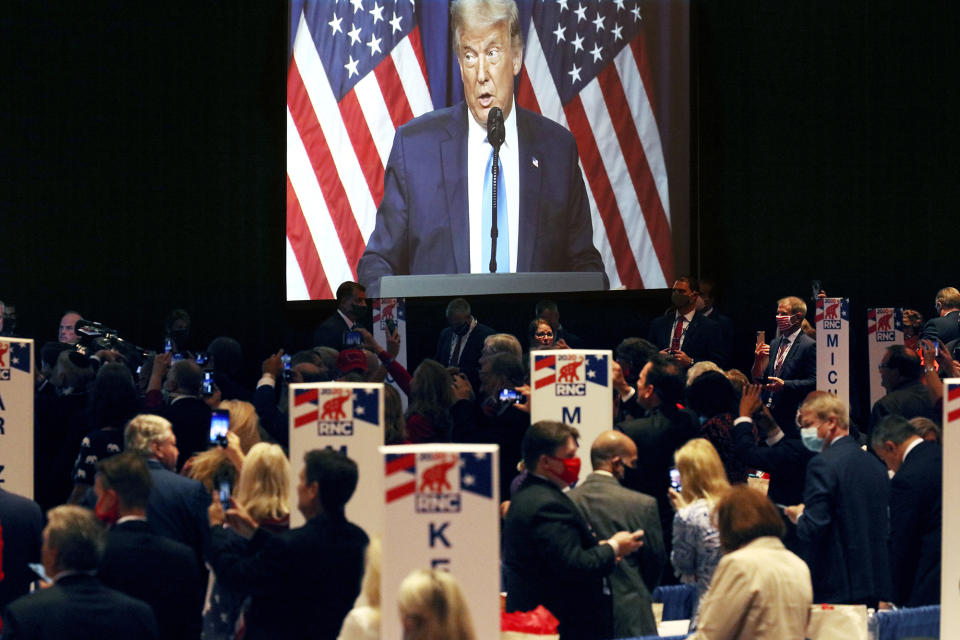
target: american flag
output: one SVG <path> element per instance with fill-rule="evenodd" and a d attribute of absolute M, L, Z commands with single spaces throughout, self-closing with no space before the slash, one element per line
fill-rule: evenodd
<path fill-rule="evenodd" d="M 576 138 L 591 207 L 595 244 L 602 256 L 611 288 L 663 288 L 673 281 L 670 210 L 666 166 L 653 107 L 649 61 L 645 50 L 642 13 L 638 1 L 547 0 L 534 2 L 532 19 L 525 43 L 524 65 L 519 78 L 518 103 L 566 126 Z"/>
<path fill-rule="evenodd" d="M 949 380 L 945 382 L 946 392 L 944 399 L 944 428 L 949 423 L 960 421 L 960 382 L 953 380 Z"/>
<path fill-rule="evenodd" d="M 383 173 L 397 126 L 432 109 L 420 32 L 412 0 L 306 0 L 297 26 L 287 84 L 287 299 L 330 299 L 339 282 L 356 279 L 356 265 L 373 230 L 383 190 Z M 674 265 L 671 241 L 671 221 L 666 165 L 653 106 L 650 64 L 646 53 L 641 8 L 636 0 L 537 0 L 533 5 L 516 102 L 566 126 L 576 138 L 592 214 L 594 243 L 601 253 L 611 288 L 658 288 L 672 283 Z"/>
<path fill-rule="evenodd" d="M 296 31 L 287 80 L 287 299 L 330 299 L 340 282 L 356 279 L 356 265 L 374 228 L 376 210 L 383 193 L 383 173 L 397 126 L 432 109 L 422 45 L 411 0 L 317 0 L 304 3 Z"/>

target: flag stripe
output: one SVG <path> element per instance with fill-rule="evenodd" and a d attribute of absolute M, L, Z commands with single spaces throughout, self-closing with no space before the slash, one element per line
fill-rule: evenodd
<path fill-rule="evenodd" d="M 556 359 L 553 355 L 540 358 L 536 359 L 535 364 L 535 370 L 540 370 L 546 368 L 555 366 Z"/>
<path fill-rule="evenodd" d="M 317 251 L 299 203 L 288 175 L 287 180 L 287 223 L 286 232 L 289 245 L 295 254 L 300 273 L 303 277 L 310 299 L 321 299 L 332 295 L 332 290 L 327 280 Z"/>
<path fill-rule="evenodd" d="M 414 117 L 412 110 L 402 87 L 399 83 L 399 75 L 392 58 L 388 56 L 373 70 L 393 122 L 394 128 L 398 127 Z"/>
<path fill-rule="evenodd" d="M 388 460 L 386 464 L 386 474 L 389 475 L 401 471 L 414 468 L 415 462 L 415 458 L 414 454 L 406 454 L 392 460 Z"/>
<path fill-rule="evenodd" d="M 362 107 L 363 102 L 358 98 L 357 90 L 361 88 L 362 80 L 355 88 L 347 93 L 338 105 L 344 125 L 358 159 L 366 183 L 373 201 L 378 203 L 383 194 L 383 184 L 384 164 L 381 159 L 380 149 L 371 135 L 371 129 L 368 125 L 366 117 L 367 113 Z M 351 225 L 356 231 L 356 237 L 360 237 L 361 233 L 351 212 L 350 217 Z M 376 104 L 376 98 L 372 97 L 366 104 Z M 339 184 L 339 180 L 331 175 L 329 179 Z M 360 242 L 361 246 L 365 246 L 365 240 L 361 237 Z"/>
<path fill-rule="evenodd" d="M 303 426 L 308 424 L 315 423 L 318 419 L 319 412 L 315 410 L 308 413 L 296 416 L 294 422 L 294 428 L 299 428 Z"/>
<path fill-rule="evenodd" d="M 387 490 L 386 495 L 386 502 L 389 503 L 414 493 L 416 488 L 416 481 L 412 481 Z"/>

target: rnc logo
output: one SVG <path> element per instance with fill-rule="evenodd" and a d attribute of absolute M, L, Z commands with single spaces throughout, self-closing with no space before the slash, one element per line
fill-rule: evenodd
<path fill-rule="evenodd" d="M 348 389 L 325 389 L 321 395 L 321 410 L 318 422 L 318 436 L 353 436 L 353 419 L 348 419 L 348 415 L 352 415 L 353 411 L 351 404 L 352 392 Z"/>
<path fill-rule="evenodd" d="M 584 361 L 584 356 L 571 356 L 559 355 L 557 358 L 558 373 L 555 388 L 555 395 L 560 396 L 586 396 L 586 385 L 584 379 L 580 372 Z"/>
<path fill-rule="evenodd" d="M 28 373 L 30 372 L 30 347 L 29 343 L 23 342 L 0 342 L 0 381 L 10 380 L 12 369 L 16 369 Z"/>
<path fill-rule="evenodd" d="M 456 513 L 461 511 L 460 478 L 459 467 L 460 455 L 456 453 L 422 453 L 417 456 L 415 507 L 418 513 Z"/>
<path fill-rule="evenodd" d="M 892 323 L 894 313 L 894 309 L 883 309 L 878 311 L 878 315 L 876 327 L 876 342 L 895 342 L 896 338 Z"/>

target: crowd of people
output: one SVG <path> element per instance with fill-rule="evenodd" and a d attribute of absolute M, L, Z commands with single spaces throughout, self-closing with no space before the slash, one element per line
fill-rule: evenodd
<path fill-rule="evenodd" d="M 216 338 L 203 353 L 187 350 L 191 319 L 182 309 L 168 314 L 164 352 L 141 354 L 84 339 L 82 315 L 71 310 L 60 321 L 58 340 L 40 348 L 35 397 L 35 502 L 0 490 L 3 573 L 0 590 L 5 638 L 110 628 L 111 636 L 171 638 L 380 637 L 379 544 L 343 515 L 360 473 L 352 459 L 330 450 L 309 452 L 303 460 L 287 460 L 289 382 L 393 380 L 386 387 L 385 443 L 495 443 L 500 449 L 503 578 L 508 612 L 544 606 L 558 618 L 562 639 L 629 637 L 656 633 L 650 594 L 659 584 L 690 583 L 698 595 L 690 630 L 706 637 L 801 637 L 810 603 L 864 604 L 875 608 L 939 603 L 942 379 L 960 374 L 952 353 L 959 337 L 960 292 L 948 287 L 936 294 L 938 317 L 920 326 L 911 345 L 890 346 L 879 367 L 887 394 L 874 405 L 868 424 L 852 424 L 848 407 L 834 395 L 816 390 L 815 338 L 804 332 L 805 302 L 790 296 L 776 301 L 776 338 L 757 341 L 751 375 L 727 368 L 729 327 L 695 278 L 683 277 L 673 285 L 673 308 L 653 322 L 648 338 L 628 337 L 616 345 L 588 345 L 561 324 L 557 304 L 542 300 L 525 336 L 501 333 L 479 322 L 463 297 L 449 301 L 434 357 L 406 367 L 397 361 L 401 334 L 392 326 L 381 346 L 365 324 L 367 305 L 363 286 L 347 281 L 337 291 L 337 312 L 315 332 L 319 345 L 288 357 L 282 351 L 266 357 L 255 389 L 238 382 L 243 350 L 231 337 Z M 578 483 L 580 436 L 573 427 L 553 422 L 530 423 L 528 351 L 575 346 L 614 347 L 612 398 L 615 422 L 588 447 L 593 472 Z M 413 637 L 472 637 L 467 604 L 446 575 L 423 571 L 410 576 L 399 596 L 402 621 Z M 220 413 L 228 424 L 226 438 L 210 442 L 211 416 Z M 291 508 L 304 514 L 306 526 L 289 529 Z M 299 474 L 296 505 L 289 504 L 292 470 Z M 27 596 L 31 584 L 40 579 L 53 584 Z M 426 613 L 440 598 L 444 615 Z"/>

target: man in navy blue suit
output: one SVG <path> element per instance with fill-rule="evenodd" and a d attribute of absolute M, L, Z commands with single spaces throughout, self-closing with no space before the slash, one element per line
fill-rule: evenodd
<path fill-rule="evenodd" d="M 808 448 L 821 452 L 808 462 L 803 504 L 786 507 L 785 513 L 797 527 L 797 537 L 807 545 L 806 560 L 810 570 L 815 602 L 842 604 L 864 604 L 876 608 L 880 601 L 889 601 L 892 595 L 887 548 L 889 525 L 888 512 L 889 480 L 885 469 L 876 457 L 864 451 L 849 434 L 849 412 L 846 404 L 832 393 L 818 392 L 809 397 L 800 408 L 801 437 Z"/>
<path fill-rule="evenodd" d="M 960 338 L 960 291 L 953 287 L 946 287 L 938 291 L 935 300 L 935 309 L 937 313 L 937 317 L 932 318 L 925 323 L 921 338 L 934 340 L 938 339 L 946 345 Z"/>
<path fill-rule="evenodd" d="M 872 433 L 871 445 L 874 451 L 895 474 L 891 480 L 889 501 L 890 527 L 889 550 L 894 603 L 899 606 L 911 607 L 940 604 L 942 512 L 942 450 L 939 444 L 923 440 L 914 426 L 902 416 L 890 415 L 881 420 Z"/>
<path fill-rule="evenodd" d="M 816 342 L 800 329 L 807 310 L 806 304 L 801 298 L 789 296 L 778 300 L 776 320 L 780 335 L 769 344 L 758 342 L 755 352 L 755 359 L 752 371 L 754 381 L 765 384 L 766 403 L 774 419 L 788 437 L 796 434 L 796 412 L 802 401 L 816 386 Z"/>
<path fill-rule="evenodd" d="M 512 0 L 461 0 L 451 6 L 451 22 L 466 102 L 423 115 L 398 128 L 384 176 L 384 195 L 377 213 L 376 227 L 357 266 L 358 278 L 373 298 L 379 295 L 379 277 L 389 275 L 463 273 L 488 273 L 491 256 L 490 229 L 493 214 L 488 203 L 493 188 L 487 188 L 492 160 L 492 145 L 486 140 L 488 115 L 495 106 L 503 112 L 505 139 L 500 149 L 501 172 L 498 209 L 497 272 L 578 271 L 603 271 L 603 262 L 592 240 L 592 224 L 575 142 L 568 130 L 542 116 L 514 106 L 514 78 L 521 69 L 522 41 L 516 5 Z"/>
<path fill-rule="evenodd" d="M 679 276 L 673 286 L 671 292 L 671 301 L 675 309 L 653 320 L 649 331 L 648 340 L 659 348 L 662 353 L 671 357 L 681 366 L 685 368 L 691 366 L 694 362 L 707 360 L 719 364 L 727 361 L 720 326 L 697 309 L 697 302 L 699 298 L 699 283 L 695 278 L 688 276 Z"/>

